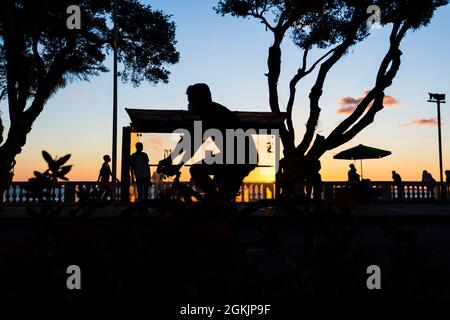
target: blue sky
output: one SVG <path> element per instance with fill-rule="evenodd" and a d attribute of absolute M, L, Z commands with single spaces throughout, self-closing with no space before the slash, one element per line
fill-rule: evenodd
<path fill-rule="evenodd" d="M 148 2 L 153 8 L 160 9 L 171 15 L 177 26 L 177 48 L 181 55 L 181 61 L 171 68 L 170 83 L 153 86 L 144 82 L 137 90 L 130 85 L 119 84 L 119 143 L 121 127 L 130 124 L 124 108 L 186 109 L 185 89 L 189 84 L 204 82 L 210 85 L 214 100 L 234 110 L 269 111 L 266 77 L 267 50 L 271 43 L 271 33 L 266 31 L 262 25 L 253 20 L 247 20 L 219 16 L 211 9 L 217 1 L 203 0 L 157 0 Z M 401 67 L 393 85 L 385 91 L 400 101 L 400 105 L 380 111 L 373 124 L 349 143 L 328 153 L 323 157 L 322 174 L 326 180 L 345 179 L 349 162 L 331 159 L 336 152 L 361 143 L 390 150 L 393 156 L 380 160 L 372 160 L 364 162 L 364 173 L 373 180 L 389 180 L 391 169 L 397 169 L 405 180 L 418 180 L 422 169 L 428 169 L 437 178 L 437 128 L 432 126 L 404 125 L 417 118 L 432 118 L 436 116 L 436 106 L 426 102 L 428 90 L 449 94 L 450 74 L 449 62 L 450 50 L 448 35 L 450 28 L 450 5 L 437 11 L 429 26 L 408 34 L 402 45 L 403 54 Z M 112 107 L 112 76 L 110 72 L 94 78 L 89 82 L 75 82 L 57 93 L 49 102 L 35 124 L 22 153 L 17 157 L 16 180 L 26 180 L 32 175 L 32 171 L 43 167 L 40 153 L 43 148 L 56 155 L 72 153 L 73 170 L 70 176 L 72 180 L 96 180 L 102 155 L 111 153 Z M 332 70 L 327 79 L 321 103 L 323 110 L 318 130 L 323 134 L 329 133 L 345 116 L 336 113 L 339 98 L 346 96 L 358 97 L 373 85 L 378 66 L 387 47 L 388 29 L 373 30 L 370 38 L 354 47 Z M 301 52 L 286 38 L 283 48 L 283 67 L 279 85 L 280 103 L 283 108 L 288 99 L 288 83 L 301 61 Z M 302 135 L 307 118 L 308 94 L 316 74 L 311 74 L 299 87 L 294 113 L 298 140 Z M 450 139 L 449 104 L 442 106 L 444 151 L 444 167 L 450 168 Z M 2 117 L 7 118 L 6 103 L 1 102 Z M 106 65 L 112 65 L 109 58 Z"/>

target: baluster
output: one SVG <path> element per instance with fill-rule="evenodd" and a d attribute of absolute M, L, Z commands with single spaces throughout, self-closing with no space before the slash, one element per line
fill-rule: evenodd
<path fill-rule="evenodd" d="M 18 185 L 15 185 L 15 197 L 14 202 L 16 205 L 20 205 L 21 197 L 21 189 L 20 185 L 16 184 Z"/>
<path fill-rule="evenodd" d="M 261 199 L 267 199 L 267 189 L 265 188 L 269 187 L 267 185 L 263 183 L 261 187 Z"/>
<path fill-rule="evenodd" d="M 61 198 L 61 187 L 59 184 L 56 188 L 55 186 L 55 203 L 59 203 Z"/>
<path fill-rule="evenodd" d="M 156 196 L 156 189 L 155 184 L 152 184 L 149 188 L 149 199 L 154 199 Z"/>
<path fill-rule="evenodd" d="M 252 185 L 248 184 L 246 186 L 246 195 L 247 197 L 246 202 L 250 202 L 251 200 L 251 186 Z"/>
<path fill-rule="evenodd" d="M 18 202 L 18 194 L 20 189 L 18 185 L 14 185 L 13 187 L 12 200 L 12 204 L 16 205 Z"/>
<path fill-rule="evenodd" d="M 54 201 L 56 204 L 60 202 L 59 201 L 61 196 L 61 190 L 59 185 L 58 185 L 53 189 L 55 189 L 54 200 Z"/>
<path fill-rule="evenodd" d="M 12 198 L 13 188 L 15 188 L 11 184 L 7 190 L 6 194 L 6 198 L 5 202 L 7 203 L 11 203 L 12 202 Z"/>
<path fill-rule="evenodd" d="M 19 196 L 18 201 L 21 205 L 25 203 L 26 198 L 25 194 L 26 192 L 23 186 L 22 185 L 18 186 L 20 187 L 19 192 Z"/>

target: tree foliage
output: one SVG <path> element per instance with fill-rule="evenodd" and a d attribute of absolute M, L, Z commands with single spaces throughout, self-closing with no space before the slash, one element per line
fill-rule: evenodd
<path fill-rule="evenodd" d="M 10 170 L 12 161 L 26 143 L 26 136 L 30 132 L 33 123 L 42 111 L 47 101 L 55 92 L 74 80 L 86 80 L 108 70 L 106 58 L 113 48 L 117 48 L 118 60 L 122 62 L 121 79 L 136 86 L 145 81 L 155 84 L 168 81 L 169 73 L 168 66 L 178 62 L 179 54 L 175 47 L 175 25 L 165 13 L 156 10 L 135 0 L 117 0 L 117 33 L 114 33 L 113 22 L 114 0 L 48 0 L 44 1 L 24 0 L 4 0 L 0 13 L 0 90 L 1 98 L 7 98 L 10 124 L 8 135 L 0 134 L 0 159 L 0 167 L 4 170 Z M 68 29 L 67 21 L 71 14 L 66 12 L 70 5 L 77 5 L 81 10 L 81 29 Z M 0 133 L 4 130 L 0 119 Z"/>
<path fill-rule="evenodd" d="M 273 33 L 273 43 L 269 49 L 267 62 L 268 70 L 269 103 L 272 111 L 279 112 L 278 83 L 281 72 L 281 45 L 288 33 L 296 46 L 303 50 L 300 66 L 291 78 L 289 89 L 290 94 L 287 106 L 287 121 L 281 132 L 285 153 L 318 158 L 324 153 L 348 141 L 373 121 L 375 114 L 383 108 L 384 90 L 392 84 L 400 65 L 400 44 L 407 32 L 428 25 L 436 9 L 447 4 L 448 0 L 395 0 L 319 0 L 315 1 L 297 0 L 220 0 L 215 10 L 222 15 L 230 15 L 240 18 L 253 18 L 259 21 Z M 371 34 L 367 23 L 372 13 L 367 9 L 372 5 L 377 5 L 380 9 L 380 25 L 391 27 L 388 49 L 381 63 L 375 79 L 375 84 L 353 113 L 340 124 L 326 137 L 316 134 L 316 130 L 321 109 L 320 100 L 327 75 L 335 64 L 357 43 L 367 38 Z M 317 66 L 318 70 L 314 84 L 309 90 L 310 112 L 306 127 L 306 133 L 298 146 L 294 145 L 294 129 L 292 121 L 292 115 L 298 83 L 313 71 Z M 308 63 L 309 53 L 313 48 L 323 50 L 324 54 L 314 61 Z"/>

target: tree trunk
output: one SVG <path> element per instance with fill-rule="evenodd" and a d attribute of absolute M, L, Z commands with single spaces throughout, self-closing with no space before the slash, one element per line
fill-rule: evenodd
<path fill-rule="evenodd" d="M 267 60 L 268 68 L 268 74 L 269 100 L 270 107 L 272 112 L 280 112 L 278 97 L 278 81 L 280 76 L 281 68 L 281 51 L 280 47 L 281 43 L 281 40 L 275 40 L 274 45 L 269 48 L 268 61 Z M 284 124 L 280 128 L 280 136 L 284 149 L 284 154 L 289 153 L 295 149 L 295 143 Z"/>
<path fill-rule="evenodd" d="M 0 203 L 3 204 L 3 197 L 5 192 L 11 184 L 13 177 L 12 172 L 14 168 L 15 164 L 15 157 L 22 152 L 22 148 L 26 142 L 27 135 L 31 130 L 31 126 L 21 119 L 20 121 L 12 122 L 8 134 L 8 136 L 4 144 L 0 148 Z"/>
<path fill-rule="evenodd" d="M 268 77 L 269 97 L 269 101 L 270 107 L 273 112 L 280 112 L 279 104 L 278 99 L 278 93 L 277 89 L 281 66 L 281 51 L 280 46 L 275 44 L 269 48 L 268 62 Z"/>

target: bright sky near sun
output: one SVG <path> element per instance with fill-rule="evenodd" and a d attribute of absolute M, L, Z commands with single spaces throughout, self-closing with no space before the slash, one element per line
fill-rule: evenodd
<path fill-rule="evenodd" d="M 171 67 L 170 84 L 151 85 L 144 83 L 137 89 L 129 85 L 119 84 L 118 150 L 121 154 L 121 128 L 130 122 L 124 108 L 161 109 L 186 109 L 187 104 L 185 92 L 187 86 L 200 81 L 209 84 L 214 100 L 234 110 L 269 111 L 267 85 L 265 76 L 267 52 L 272 40 L 271 34 L 257 21 L 218 16 L 213 9 L 215 0 L 153 0 L 148 2 L 153 8 L 162 10 L 171 15 L 177 26 L 177 48 L 181 55 L 180 63 Z M 325 181 L 345 180 L 350 161 L 331 159 L 335 153 L 360 143 L 392 151 L 391 156 L 378 160 L 367 160 L 363 162 L 364 176 L 373 180 L 391 180 L 391 171 L 395 169 L 402 175 L 403 180 L 420 180 L 422 170 L 427 169 L 438 179 L 437 127 L 432 119 L 436 118 L 436 105 L 427 103 L 427 92 L 450 93 L 450 46 L 448 35 L 450 28 L 450 5 L 437 11 L 429 26 L 408 34 L 402 45 L 402 64 L 392 86 L 385 91 L 390 100 L 386 100 L 386 108 L 378 113 L 374 123 L 350 142 L 322 156 L 322 176 Z M 15 180 L 20 181 L 30 178 L 34 170 L 46 167 L 41 155 L 43 148 L 53 155 L 73 154 L 70 163 L 75 166 L 69 176 L 70 180 L 85 181 L 97 180 L 103 154 L 111 154 L 112 118 L 112 73 L 105 73 L 86 82 L 75 82 L 58 92 L 48 102 L 43 112 L 35 123 L 21 154 L 16 159 Z M 322 112 L 318 130 L 325 136 L 346 116 L 341 112 L 373 85 L 379 64 L 386 50 L 389 28 L 374 30 L 369 38 L 354 47 L 329 73 L 321 100 Z M 280 102 L 283 109 L 288 99 L 288 82 L 301 62 L 301 53 L 287 37 L 283 46 L 282 73 L 279 84 Z M 307 119 L 309 91 L 315 78 L 314 73 L 299 85 L 294 111 L 297 141 L 301 139 Z M 450 104 L 442 105 L 444 169 L 450 169 Z M 145 148 L 154 164 L 159 160 L 149 143 L 161 141 L 147 138 Z M 8 126 L 6 102 L 1 103 L 2 117 Z M 107 65 L 113 65 L 108 58 Z"/>

